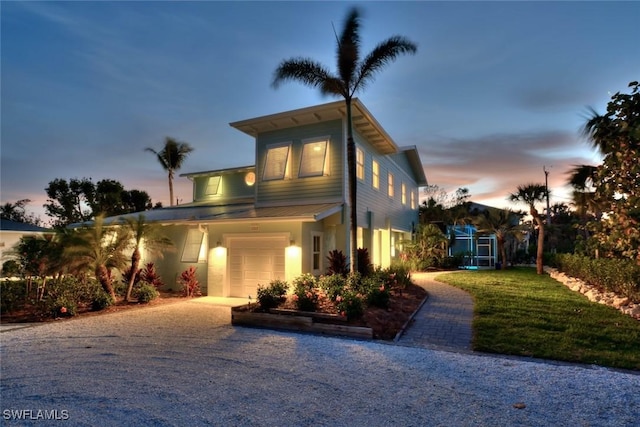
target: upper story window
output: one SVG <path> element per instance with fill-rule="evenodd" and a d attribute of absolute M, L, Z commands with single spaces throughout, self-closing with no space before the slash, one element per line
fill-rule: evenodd
<path fill-rule="evenodd" d="M 401 185 L 401 201 L 404 206 L 407 202 L 406 191 L 406 184 L 403 182 Z"/>
<path fill-rule="evenodd" d="M 264 169 L 262 179 L 265 180 L 281 180 L 289 176 L 289 162 L 291 143 L 287 143 L 285 144 L 280 144 L 268 146 Z"/>
<path fill-rule="evenodd" d="M 416 209 L 416 201 L 415 192 L 413 191 L 411 191 L 410 196 L 411 209 Z"/>
<path fill-rule="evenodd" d="M 305 177 L 320 176 L 328 174 L 327 166 L 328 140 L 312 140 L 314 141 L 303 142 L 299 173 L 299 177 Z"/>
<path fill-rule="evenodd" d="M 388 174 L 388 196 L 392 198 L 394 197 L 394 176 L 390 171 Z"/>
<path fill-rule="evenodd" d="M 376 160 L 372 160 L 372 184 L 373 188 L 378 189 L 379 189 L 379 165 L 377 161 Z"/>
<path fill-rule="evenodd" d="M 215 176 L 213 177 L 209 177 L 207 180 L 207 184 L 205 190 L 205 195 L 209 196 L 211 195 L 215 195 L 219 194 L 219 190 L 221 178 L 220 176 Z"/>
<path fill-rule="evenodd" d="M 365 171 L 364 164 L 364 159 L 365 157 L 364 152 L 361 148 L 357 147 L 356 148 L 356 175 L 358 179 L 363 180 L 364 180 Z"/>

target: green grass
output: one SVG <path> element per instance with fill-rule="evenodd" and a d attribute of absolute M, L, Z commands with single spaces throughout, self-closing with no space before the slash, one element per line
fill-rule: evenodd
<path fill-rule="evenodd" d="M 524 356 L 599 365 L 618 368 L 640 370 L 640 322 L 610 307 L 588 301 L 586 297 L 570 290 L 547 275 L 538 276 L 532 268 L 517 268 L 503 271 L 490 270 L 447 273 L 437 276 L 437 280 L 453 285 L 470 293 L 474 299 L 475 309 L 473 327 L 474 333 L 473 348 L 477 351 Z"/>

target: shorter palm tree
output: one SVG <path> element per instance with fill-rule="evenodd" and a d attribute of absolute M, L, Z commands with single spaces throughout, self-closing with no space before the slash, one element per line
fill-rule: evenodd
<path fill-rule="evenodd" d="M 106 227 L 104 223 L 104 217 L 98 215 L 92 225 L 83 227 L 70 236 L 68 244 L 65 248 L 65 255 L 69 260 L 71 267 L 78 271 L 87 270 L 92 271 L 104 290 L 108 294 L 115 300 L 116 297 L 112 281 L 111 272 L 113 268 L 121 270 L 127 265 L 127 258 L 124 252 L 130 243 L 130 235 L 127 229 L 122 227 Z"/>
<path fill-rule="evenodd" d="M 128 234 L 132 236 L 133 242 L 133 251 L 131 257 L 130 277 L 126 293 L 124 300 L 127 301 L 131 298 L 131 294 L 136 277 L 138 275 L 141 257 L 140 249 L 143 244 L 146 251 L 151 255 L 162 257 L 163 251 L 173 247 L 173 243 L 168 237 L 160 235 L 160 229 L 158 225 L 146 221 L 144 214 L 140 214 L 136 217 L 124 217 L 122 220 L 123 226 L 128 230 Z"/>
<path fill-rule="evenodd" d="M 506 269 L 507 260 L 506 249 L 506 241 L 510 238 L 514 238 L 518 240 L 522 240 L 522 231 L 519 224 L 520 214 L 510 209 L 505 210 L 490 208 L 480 212 L 477 216 L 472 218 L 472 222 L 477 229 L 478 234 L 494 234 L 497 242 L 500 263 L 500 269 Z"/>
<path fill-rule="evenodd" d="M 521 185 L 517 187 L 517 192 L 510 194 L 508 198 L 510 201 L 524 203 L 529 206 L 530 214 L 538 227 L 538 237 L 536 265 L 537 274 L 543 274 L 544 235 L 544 221 L 535 206 L 535 204 L 546 200 L 547 194 L 547 187 L 543 184 L 530 183 L 525 185 Z"/>
<path fill-rule="evenodd" d="M 173 181 L 176 170 L 180 169 L 188 154 L 194 150 L 188 143 L 183 142 L 179 142 L 172 138 L 166 136 L 164 148 L 158 152 L 152 148 L 148 148 L 144 149 L 155 154 L 163 169 L 168 172 L 168 178 L 170 197 L 170 206 L 174 206 L 174 198 Z"/>

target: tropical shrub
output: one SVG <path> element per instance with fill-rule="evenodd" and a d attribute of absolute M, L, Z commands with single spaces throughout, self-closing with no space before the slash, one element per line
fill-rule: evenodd
<path fill-rule="evenodd" d="M 327 275 L 339 275 L 346 276 L 349 272 L 349 266 L 347 262 L 346 256 L 341 251 L 337 250 L 332 250 L 327 257 L 328 264 Z"/>
<path fill-rule="evenodd" d="M 388 308 L 390 300 L 390 292 L 388 288 L 383 284 L 381 284 L 376 288 L 371 289 L 367 295 L 367 304 L 377 307 L 382 308 Z"/>
<path fill-rule="evenodd" d="M 179 283 L 182 285 L 184 296 L 189 297 L 201 296 L 200 284 L 196 276 L 196 268 L 192 266 L 180 274 Z"/>
<path fill-rule="evenodd" d="M 370 259 L 369 253 L 367 248 L 357 248 L 357 271 L 364 277 L 370 275 L 373 269 Z"/>
<path fill-rule="evenodd" d="M 140 272 L 140 280 L 152 284 L 155 288 L 159 290 L 161 288 L 165 286 L 161 278 L 156 271 L 154 263 L 151 262 L 146 264 L 144 268 Z"/>
<path fill-rule="evenodd" d="M 317 287 L 317 282 L 315 277 L 308 273 L 306 273 L 298 277 L 293 280 L 294 293 L 293 298 L 295 302 L 297 309 L 303 311 L 316 311 L 318 306 L 319 299 L 319 295 Z"/>
<path fill-rule="evenodd" d="M 92 302 L 91 307 L 93 311 L 99 311 L 104 309 L 114 304 L 115 302 L 110 294 L 106 293 L 102 288 L 96 290 Z"/>
<path fill-rule="evenodd" d="M 364 307 L 362 297 L 361 295 L 353 291 L 345 291 L 342 295 L 338 296 L 337 301 L 337 308 L 340 314 L 347 317 L 349 320 L 358 318 L 362 316 L 364 312 Z"/>
<path fill-rule="evenodd" d="M 20 274 L 21 267 L 19 263 L 15 260 L 8 260 L 3 263 L 2 268 L 2 276 L 5 277 L 18 277 Z"/>
<path fill-rule="evenodd" d="M 258 285 L 257 294 L 257 300 L 262 310 L 267 311 L 271 308 L 277 307 L 282 301 L 289 287 L 288 283 L 279 279 L 275 279 L 270 282 L 268 286 L 264 287 L 262 285 Z"/>
<path fill-rule="evenodd" d="M 346 280 L 344 276 L 337 274 L 332 275 L 321 276 L 317 283 L 319 287 L 326 295 L 330 300 L 335 302 L 338 295 L 341 295 L 345 288 Z"/>
<path fill-rule="evenodd" d="M 0 283 L 0 313 L 4 314 L 21 309 L 25 305 L 27 286 L 26 280 L 2 280 Z"/>
<path fill-rule="evenodd" d="M 145 282 L 141 282 L 134 290 L 134 297 L 137 298 L 138 302 L 144 303 L 148 303 L 159 296 L 159 292 L 157 291 L 156 287 L 149 283 Z"/>

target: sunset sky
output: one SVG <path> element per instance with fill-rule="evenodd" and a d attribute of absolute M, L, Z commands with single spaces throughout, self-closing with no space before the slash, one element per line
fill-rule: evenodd
<path fill-rule="evenodd" d="M 403 56 L 383 70 L 359 97 L 399 146 L 417 145 L 429 182 L 451 192 L 467 186 L 475 202 L 507 207 L 506 196 L 520 184 L 544 181 L 543 165 L 548 169 L 553 202 L 569 202 L 564 184 L 572 164 L 595 164 L 599 157 L 579 134 L 591 107 L 602 114 L 613 93 L 628 92 L 627 83 L 640 79 L 640 3 L 634 2 L 53 2 L 1 2 L 1 203 L 32 199 L 26 209 L 46 219 L 42 205 L 46 200 L 45 186 L 55 178 L 117 179 L 128 189 L 146 190 L 155 201 L 169 205 L 166 175 L 146 146 L 160 150 L 166 135 L 190 143 L 195 150 L 178 173 L 193 172 L 254 164 L 253 139 L 229 126 L 230 122 L 333 101 L 298 83 L 288 83 L 275 90 L 269 85 L 279 61 L 298 55 L 313 58 L 335 70 L 335 38 L 332 25 L 339 31 L 349 7 L 357 4 L 363 11 L 361 38 L 365 54 L 389 35 L 402 34 L 419 45 L 416 56 Z M 191 200 L 191 182 L 178 177 L 175 190 L 183 203 Z"/>

